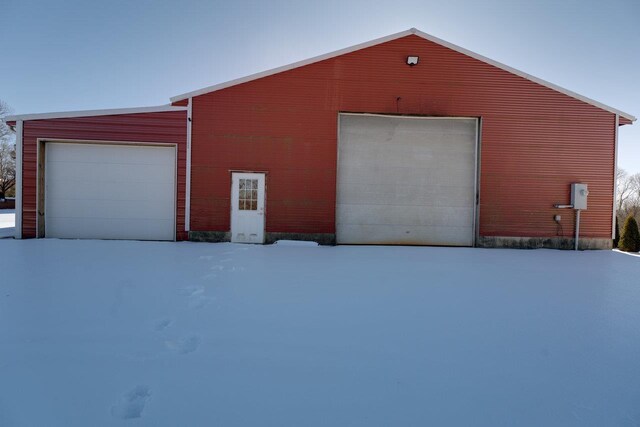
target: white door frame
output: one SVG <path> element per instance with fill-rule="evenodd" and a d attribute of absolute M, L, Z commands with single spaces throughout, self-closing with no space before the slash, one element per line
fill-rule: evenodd
<path fill-rule="evenodd" d="M 238 243 L 252 243 L 263 244 L 265 240 L 266 218 L 266 172 L 231 171 L 231 207 L 230 205 L 231 242 Z M 248 197 L 243 200 L 244 204 L 251 202 L 253 204 L 250 208 L 239 210 L 240 196 L 240 179 L 250 180 L 255 184 L 257 180 L 257 188 L 251 189 L 256 191 L 252 200 Z M 248 221 L 251 230 L 257 233 L 250 233 L 249 237 L 240 238 L 238 235 L 240 231 L 241 223 Z M 257 236 L 250 238 L 253 234 Z"/>

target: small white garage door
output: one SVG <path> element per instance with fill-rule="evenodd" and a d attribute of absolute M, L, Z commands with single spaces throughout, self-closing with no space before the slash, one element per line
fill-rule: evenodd
<path fill-rule="evenodd" d="M 45 237 L 62 238 L 157 240 L 175 240 L 175 191 L 176 160 L 174 147 L 66 143 L 45 143 Z"/>
<path fill-rule="evenodd" d="M 474 224 L 477 119 L 441 118 L 421 118 L 342 114 L 340 118 L 336 232 L 337 242 L 345 244 L 401 244 L 473 246 Z"/>

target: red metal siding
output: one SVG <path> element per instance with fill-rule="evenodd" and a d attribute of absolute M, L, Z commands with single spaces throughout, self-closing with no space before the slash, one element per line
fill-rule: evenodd
<path fill-rule="evenodd" d="M 344 55 L 193 98 L 192 159 L 192 230 L 228 231 L 230 227 L 230 169 L 267 171 L 267 232 L 335 233 L 337 123 L 339 111 L 438 116 L 482 117 L 482 140 L 480 194 L 480 234 L 486 236 L 557 236 L 553 203 L 569 203 L 569 183 L 586 182 L 590 189 L 589 208 L 582 217 L 581 235 L 591 237 L 610 237 L 614 162 L 614 114 L 608 112 L 411 34 L 406 37 Z M 562 211 L 565 236 L 572 236 L 573 212 Z M 407 55 L 418 55 L 421 63 L 413 68 L 404 64 Z"/>
<path fill-rule="evenodd" d="M 185 202 L 186 158 L 186 111 L 147 113 L 73 118 L 24 121 L 23 129 L 23 238 L 36 237 L 36 217 L 37 143 L 38 138 L 85 140 L 169 143 L 178 145 L 177 190 L 177 210 L 176 227 L 178 240 L 183 240 L 187 237 L 184 231 Z"/>

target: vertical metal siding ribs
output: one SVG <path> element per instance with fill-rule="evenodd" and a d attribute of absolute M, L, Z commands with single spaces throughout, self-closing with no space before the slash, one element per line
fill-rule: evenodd
<path fill-rule="evenodd" d="M 605 237 L 611 234 L 612 181 L 614 133 L 611 124 L 613 114 L 416 36 L 407 37 L 193 98 L 192 163 L 192 230 L 228 231 L 230 226 L 230 169 L 267 171 L 267 232 L 334 233 L 338 112 L 362 112 L 435 116 L 483 117 L 480 209 L 479 226 L 481 236 L 557 236 L 553 204 L 568 202 L 570 182 L 586 182 L 590 188 L 589 210 L 584 212 L 581 234 L 586 237 Z M 563 215 L 564 235 L 570 236 L 573 225 L 572 215 L 565 211 Z M 405 59 L 408 54 L 421 56 L 419 66 L 407 67 Z"/>
<path fill-rule="evenodd" d="M 23 137 L 24 144 L 23 201 L 23 238 L 36 237 L 36 217 L 37 139 L 55 139 L 140 142 L 171 143 L 178 146 L 176 239 L 183 240 L 187 237 L 184 231 L 186 147 L 186 111 L 171 112 L 143 113 L 133 114 L 25 121 Z"/>

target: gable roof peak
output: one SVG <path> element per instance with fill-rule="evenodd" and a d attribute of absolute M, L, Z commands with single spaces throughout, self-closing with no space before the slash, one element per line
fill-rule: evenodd
<path fill-rule="evenodd" d="M 632 122 L 636 120 L 635 116 L 604 104 L 554 84 L 481 55 L 421 31 L 413 27 L 410 29 L 349 47 L 294 63 L 211 86 L 169 98 L 172 104 L 173 103 L 240 84 L 322 61 L 411 35 L 415 35 L 429 41 L 488 64 L 528 80 L 609 112 L 616 114 Z"/>

